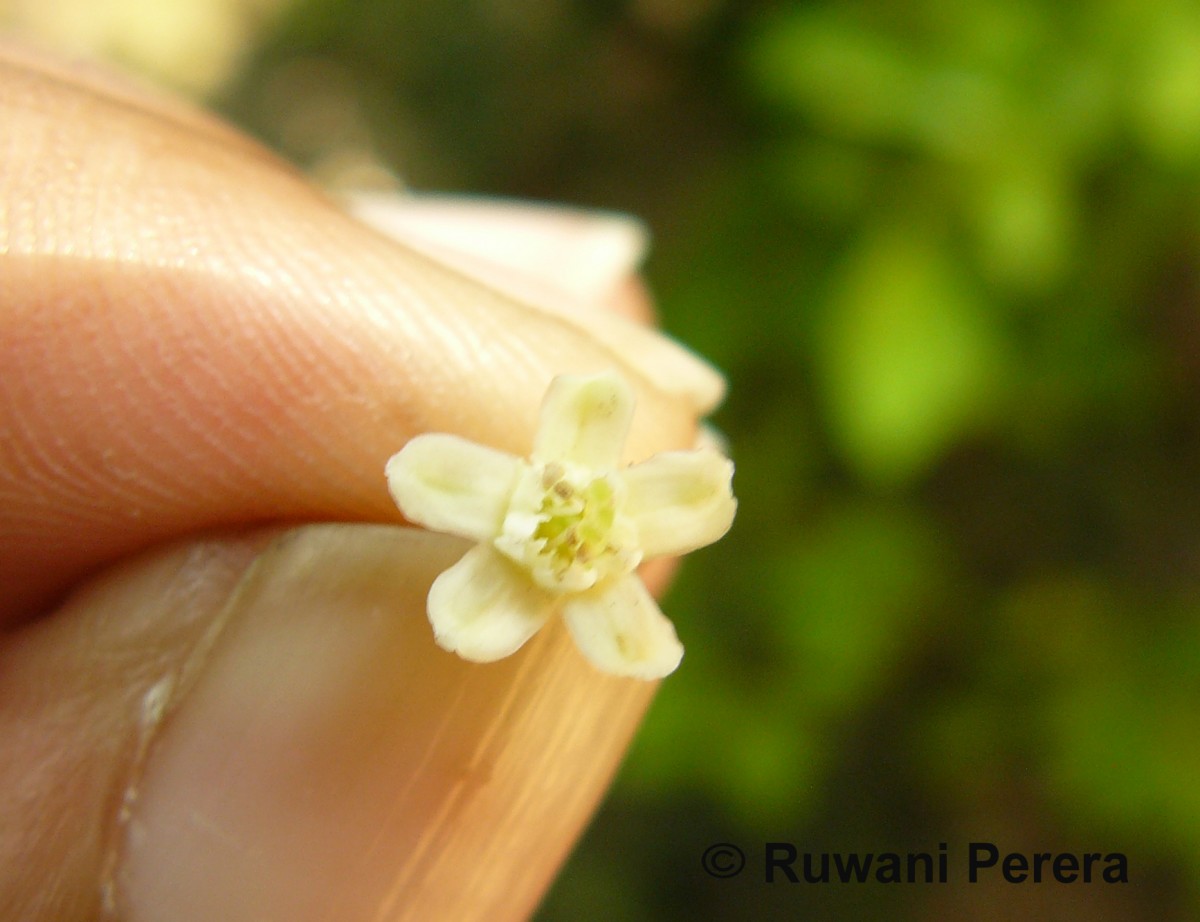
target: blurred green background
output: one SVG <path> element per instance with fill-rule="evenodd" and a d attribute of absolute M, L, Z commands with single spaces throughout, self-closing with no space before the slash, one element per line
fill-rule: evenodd
<path fill-rule="evenodd" d="M 611 796 L 539 912 L 539 920 L 839 919 L 1183 919 L 1200 917 L 1200 202 L 1200 6 L 1181 0 L 768 2 L 757 0 L 187 0 L 0 0 L 0 17 L 63 45 L 107 55 L 195 93 L 328 183 L 494 193 L 625 210 L 646 218 L 657 240 L 647 271 L 668 330 L 728 371 L 732 393 L 714 422 L 727 433 L 738 468 L 739 521 L 725 542 L 694 555 L 666 601 L 689 653 L 664 686 Z M 952 884 L 763 884 L 761 843 L 781 839 L 809 851 L 931 851 L 948 841 Z M 1012 851 L 1119 851 L 1129 855 L 1129 885 L 964 883 L 966 844 L 981 839 Z M 704 847 L 729 840 L 748 851 L 751 871 L 738 880 L 710 880 L 699 867 Z"/>

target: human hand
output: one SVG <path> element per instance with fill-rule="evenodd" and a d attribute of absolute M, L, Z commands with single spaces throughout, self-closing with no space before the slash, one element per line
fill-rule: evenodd
<path fill-rule="evenodd" d="M 646 301 L 628 274 L 637 236 L 626 224 L 510 209 L 372 201 L 361 206 L 391 237 L 348 215 L 267 153 L 209 117 L 97 73 L 77 71 L 9 47 L 0 56 L 0 625 L 0 917 L 25 920 L 306 920 L 519 918 L 529 914 L 605 789 L 655 686 L 596 674 L 555 624 L 510 659 L 483 667 L 464 662 L 434 646 L 423 608 L 430 581 L 463 550 L 458 540 L 402 527 L 386 490 L 383 462 L 416 433 L 445 430 L 522 455 L 528 447 L 542 393 L 554 373 L 619 367 L 639 394 L 628 460 L 693 443 L 696 419 L 718 396 L 719 380 L 676 348 L 624 318 L 647 319 Z"/>

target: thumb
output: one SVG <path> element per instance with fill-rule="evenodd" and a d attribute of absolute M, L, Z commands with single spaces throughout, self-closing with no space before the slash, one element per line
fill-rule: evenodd
<path fill-rule="evenodd" d="M 328 525 L 251 538 L 210 540 L 159 550 L 115 570 L 51 617 L 28 627 L 0 654 L 0 725 L 4 747 L 0 781 L 16 798 L 6 798 L 0 837 L 0 903 L 6 918 L 63 922 L 95 919 L 101 907 L 124 922 L 489 919 L 527 917 L 606 786 L 654 687 L 590 671 L 559 627 L 543 633 L 516 656 L 488 667 L 472 666 L 433 646 L 423 605 L 431 580 L 464 551 L 457 540 L 397 527 Z"/>

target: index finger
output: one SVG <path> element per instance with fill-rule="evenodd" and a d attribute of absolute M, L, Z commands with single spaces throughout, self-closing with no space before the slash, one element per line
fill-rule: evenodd
<path fill-rule="evenodd" d="M 83 575 L 132 551 L 174 536 L 219 527 L 299 520 L 397 520 L 381 475 L 385 459 L 415 433 L 437 428 L 515 452 L 527 447 L 545 384 L 558 371 L 620 367 L 639 391 L 639 414 L 629 444 L 630 460 L 691 442 L 697 408 L 692 394 L 667 392 L 655 382 L 654 340 L 626 353 L 568 313 L 548 311 L 384 236 L 349 216 L 267 152 L 200 117 L 168 117 L 172 106 L 29 63 L 0 53 L 0 123 L 7 141 L 0 159 L 0 368 L 0 586 L 0 624 L 27 617 L 50 604 Z M 679 362 L 676 349 L 662 345 L 664 361 Z"/>

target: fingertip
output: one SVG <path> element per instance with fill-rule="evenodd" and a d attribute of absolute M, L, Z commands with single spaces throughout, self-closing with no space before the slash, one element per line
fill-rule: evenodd
<path fill-rule="evenodd" d="M 623 317 L 601 310 L 547 309 L 375 233 L 349 217 L 289 169 L 249 142 L 240 146 L 104 92 L 32 70 L 0 88 L 0 116 L 10 137 L 30 140 L 6 147 L 0 186 L 11 205 L 0 218 L 0 265 L 5 297 L 0 310 L 0 362 L 6 370 L 0 461 L 0 623 L 30 616 L 90 571 L 155 542 L 213 527 L 307 520 L 396 520 L 381 476 L 385 460 L 417 433 L 443 430 L 519 454 L 527 453 L 542 393 L 557 373 L 622 369 L 640 393 L 631 450 L 641 457 L 691 442 L 696 411 L 720 391 L 719 377 L 680 347 Z M 592 245 L 611 269 L 636 250 L 636 232 L 618 220 Z M 635 294 L 610 295 L 622 311 L 639 311 Z"/>

